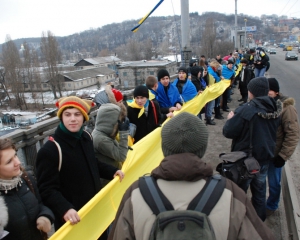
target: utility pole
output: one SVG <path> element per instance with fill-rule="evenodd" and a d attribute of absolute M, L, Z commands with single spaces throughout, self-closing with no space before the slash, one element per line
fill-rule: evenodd
<path fill-rule="evenodd" d="M 181 0 L 181 36 L 182 40 L 181 59 L 181 66 L 189 67 L 189 62 L 191 58 L 190 38 L 190 32 L 189 13 L 189 0 Z"/>
<path fill-rule="evenodd" d="M 247 18 L 244 19 L 245 23 L 245 27 L 244 34 L 245 35 L 244 42 L 244 49 L 246 49 L 246 42 L 247 44 L 246 40 L 247 42 L 246 37 L 246 31 L 247 25 L 246 27 L 247 19 Z"/>
<path fill-rule="evenodd" d="M 237 0 L 235 0 L 235 49 L 239 48 L 237 46 Z"/>

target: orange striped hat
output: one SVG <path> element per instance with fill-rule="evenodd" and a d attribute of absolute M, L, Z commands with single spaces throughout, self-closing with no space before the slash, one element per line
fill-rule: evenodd
<path fill-rule="evenodd" d="M 90 120 L 88 114 L 91 108 L 91 107 L 95 106 L 95 103 L 93 101 L 79 98 L 79 97 L 74 96 L 70 96 L 68 97 L 64 97 L 59 99 L 55 104 L 58 109 L 57 116 L 61 119 L 62 112 L 67 108 L 77 108 L 83 115 L 86 121 Z"/>

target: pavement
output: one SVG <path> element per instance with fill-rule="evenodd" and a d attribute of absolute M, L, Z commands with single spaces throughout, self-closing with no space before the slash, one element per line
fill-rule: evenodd
<path fill-rule="evenodd" d="M 214 119 L 214 122 L 216 122 L 216 125 L 207 125 L 209 132 L 209 136 L 207 149 L 205 154 L 203 160 L 211 164 L 214 170 L 217 165 L 221 162 L 219 158 L 219 153 L 226 153 L 231 151 L 231 144 L 232 140 L 228 139 L 223 136 L 222 131 L 224 125 L 227 119 L 228 112 L 221 111 L 223 114 L 224 119 L 222 120 Z M 285 213 L 283 201 L 281 194 L 281 198 L 279 208 L 274 214 L 270 216 L 266 219 L 265 224 L 271 229 L 275 236 L 275 240 L 284 240 L 289 239 L 287 228 L 286 218 Z M 238 88 L 237 87 L 233 89 L 234 94 L 231 95 L 232 101 L 228 105 L 230 111 L 234 111 L 239 106 L 240 102 L 237 100 L 241 98 L 241 96 Z M 247 195 L 251 198 L 251 193 L 249 188 Z M 204 114 L 202 114 L 202 119 L 204 119 Z"/>

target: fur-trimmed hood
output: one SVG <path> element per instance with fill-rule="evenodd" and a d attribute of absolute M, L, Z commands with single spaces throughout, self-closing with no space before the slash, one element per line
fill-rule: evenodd
<path fill-rule="evenodd" d="M 253 102 L 259 110 L 257 113 L 259 116 L 265 119 L 274 119 L 279 118 L 280 115 L 282 111 L 282 102 L 279 100 L 275 101 L 273 98 L 266 96 L 262 96 L 264 97 L 257 97 L 251 100 L 251 102 Z"/>
<path fill-rule="evenodd" d="M 8 212 L 5 202 L 4 198 L 0 196 L 0 238 L 2 234 L 5 226 L 7 225 L 8 221 Z"/>
<path fill-rule="evenodd" d="M 291 97 L 285 96 L 280 93 L 279 94 L 278 99 L 282 102 L 283 106 L 283 108 L 284 108 L 291 105 L 294 106 L 295 106 L 295 99 Z"/>

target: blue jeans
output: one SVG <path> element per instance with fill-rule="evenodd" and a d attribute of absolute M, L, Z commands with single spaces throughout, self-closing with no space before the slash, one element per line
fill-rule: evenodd
<path fill-rule="evenodd" d="M 266 198 L 266 179 L 268 172 L 268 170 L 269 162 L 263 162 L 265 163 L 260 163 L 260 167 L 261 167 L 259 176 L 253 179 L 248 180 L 238 186 L 241 188 L 247 193 L 247 192 L 249 185 L 251 190 L 252 196 L 252 204 L 257 214 L 261 219 L 263 222 L 266 218 L 266 204 L 265 206 Z"/>
<path fill-rule="evenodd" d="M 259 69 L 255 68 L 254 71 L 255 77 L 263 77 L 266 71 L 266 67 L 261 68 L 263 69 Z"/>
<path fill-rule="evenodd" d="M 209 102 L 206 104 L 205 115 L 205 117 L 212 117 L 212 112 L 215 104 L 215 100 L 213 100 Z"/>
<path fill-rule="evenodd" d="M 267 200 L 266 208 L 274 211 L 274 210 L 278 209 L 278 204 L 280 199 L 281 187 L 281 174 L 282 168 L 276 168 L 272 162 L 271 162 L 269 166 L 268 173 L 268 178 L 269 192 L 269 196 Z"/>

